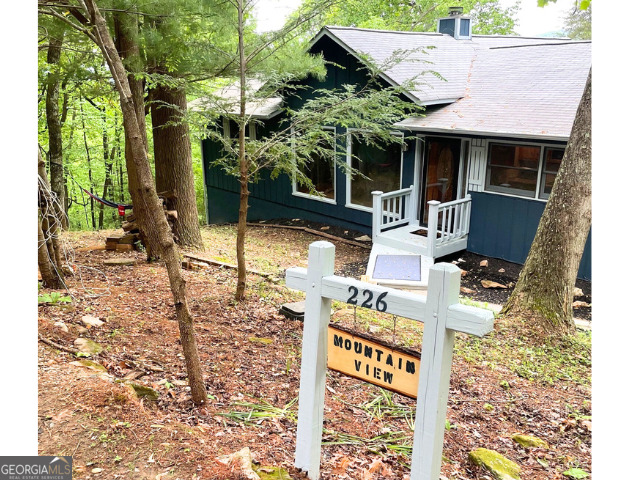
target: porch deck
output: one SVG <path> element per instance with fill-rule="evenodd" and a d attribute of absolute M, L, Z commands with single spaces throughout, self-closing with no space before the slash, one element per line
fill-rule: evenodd
<path fill-rule="evenodd" d="M 471 202 L 470 196 L 452 202 L 442 203 L 435 201 L 428 202 L 428 227 L 422 227 L 418 221 L 416 189 L 412 186 L 408 188 L 390 193 L 373 192 L 373 208 L 372 237 L 373 245 L 367 268 L 367 275 L 373 282 L 410 288 L 426 288 L 428 268 L 435 263 L 437 258 L 466 249 L 469 229 Z M 408 255 L 406 254 L 420 255 L 422 275 L 420 281 L 408 280 L 392 280 L 374 277 L 376 261 L 380 255 Z"/>

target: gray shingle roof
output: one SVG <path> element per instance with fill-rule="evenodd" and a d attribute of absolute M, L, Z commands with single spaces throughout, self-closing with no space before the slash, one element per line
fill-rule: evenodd
<path fill-rule="evenodd" d="M 448 104 L 422 116 L 405 120 L 397 125 L 408 129 L 483 134 L 501 134 L 507 136 L 531 136 L 539 138 L 562 139 L 568 138 L 577 108 L 591 64 L 590 42 L 571 42 L 566 39 L 474 35 L 471 40 L 455 40 L 452 36 L 435 33 L 398 32 L 332 26 L 323 28 L 313 43 L 326 34 L 356 56 L 366 55 L 379 65 L 399 50 L 415 50 L 407 59 L 385 71 L 383 76 L 392 84 L 399 85 L 418 75 L 416 86 L 408 94 L 419 106 Z M 424 70 L 433 70 L 445 79 L 440 79 Z"/>
<path fill-rule="evenodd" d="M 463 97 L 455 102 L 420 117 L 413 117 L 398 123 L 399 127 L 415 130 L 441 131 L 451 133 L 529 137 L 564 140 L 568 139 L 579 102 L 582 95 L 591 64 L 590 58 L 591 42 L 564 43 L 488 49 L 479 51 L 471 69 L 468 87 Z"/>

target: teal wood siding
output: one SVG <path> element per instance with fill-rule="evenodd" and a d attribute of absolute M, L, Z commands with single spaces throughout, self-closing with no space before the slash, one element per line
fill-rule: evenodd
<path fill-rule="evenodd" d="M 341 226 L 371 234 L 371 213 L 364 211 L 345 207 L 347 177 L 339 166 L 336 170 L 336 179 L 335 204 L 315 200 L 292 194 L 292 180 L 285 175 L 271 180 L 270 172 L 264 171 L 259 181 L 250 185 L 248 220 L 252 221 L 285 218 L 299 218 Z M 219 167 L 211 166 L 211 162 L 222 156 L 222 147 L 211 140 L 204 140 L 203 145 L 203 153 L 207 167 L 205 175 L 209 216 L 208 223 L 220 223 L 237 222 L 239 199 L 239 187 L 237 178 L 228 175 Z M 327 61 L 342 65 L 347 68 L 338 68 L 331 64 L 327 64 L 327 73 L 324 79 L 309 78 L 303 82 L 308 88 L 299 91 L 287 99 L 287 106 L 293 109 L 299 108 L 304 102 L 313 97 L 317 89 L 333 89 L 345 84 L 361 84 L 366 81 L 366 76 L 357 59 L 335 45 L 331 39 L 324 38 L 315 45 L 313 53 L 322 53 Z M 402 186 L 407 187 L 413 183 L 413 141 L 409 149 L 404 153 L 402 179 Z M 256 133 L 259 138 L 281 127 L 282 115 L 258 125 Z M 345 127 L 336 127 L 337 135 L 346 133 Z M 339 155 L 338 163 L 347 161 L 345 155 Z"/>
<path fill-rule="evenodd" d="M 524 264 L 546 203 L 532 200 L 482 192 L 472 192 L 471 224 L 467 250 L 471 252 L 490 257 L 499 258 L 516 263 Z M 582 260 L 579 269 L 578 278 L 591 280 L 591 233 L 587 240 Z"/>

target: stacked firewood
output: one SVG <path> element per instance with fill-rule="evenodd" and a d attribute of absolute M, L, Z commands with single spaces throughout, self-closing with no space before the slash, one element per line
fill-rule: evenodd
<path fill-rule="evenodd" d="M 136 220 L 135 211 L 126 215 L 125 220 L 122 225 L 125 234 L 122 236 L 107 237 L 105 249 L 110 250 L 132 250 L 135 243 L 139 241 L 144 242 L 142 238 L 139 226 Z M 175 234 L 175 224 L 177 220 L 177 210 L 167 210 L 167 200 L 176 198 L 174 192 L 162 192 L 157 195 L 162 201 L 164 212 L 170 227 Z"/>

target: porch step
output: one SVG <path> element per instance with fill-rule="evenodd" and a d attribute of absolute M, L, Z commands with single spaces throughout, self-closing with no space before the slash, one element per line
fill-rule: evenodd
<path fill-rule="evenodd" d="M 433 258 L 416 254 L 412 252 L 384 245 L 375 242 L 371 250 L 366 272 L 369 281 L 376 284 L 395 288 L 417 290 L 423 290 L 427 288 L 428 276 L 428 270 L 434 263 Z M 416 262 L 411 257 L 419 257 L 419 268 Z M 376 264 L 379 259 L 381 262 L 376 269 Z M 394 271 L 395 268 L 399 269 Z"/>

